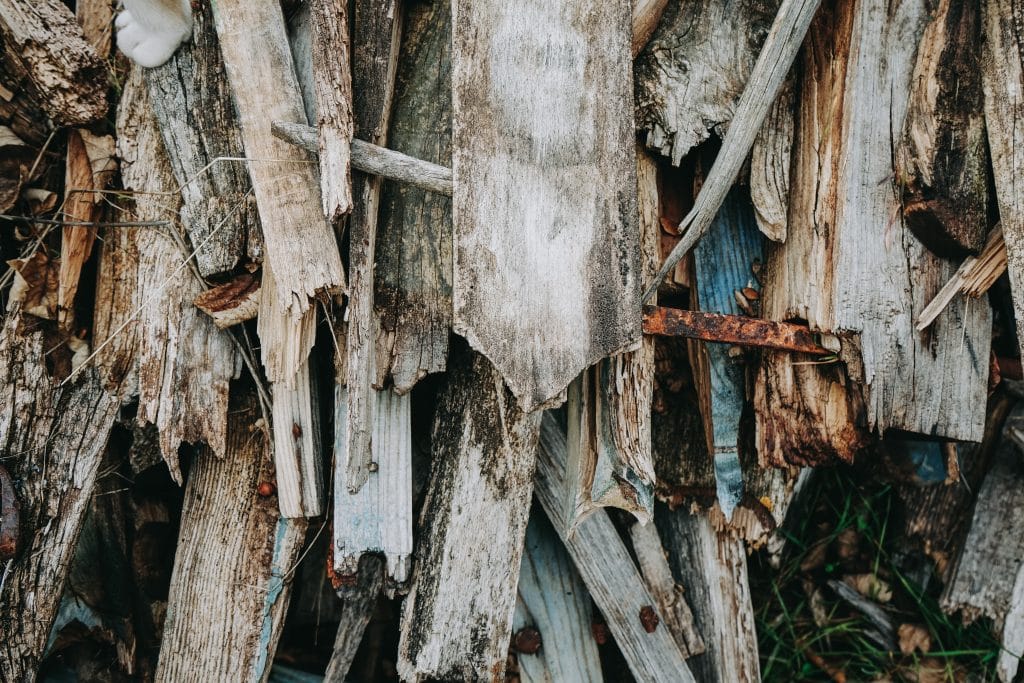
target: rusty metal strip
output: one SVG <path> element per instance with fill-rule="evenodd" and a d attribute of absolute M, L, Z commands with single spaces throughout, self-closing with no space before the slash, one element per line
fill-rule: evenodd
<path fill-rule="evenodd" d="M 648 335 L 665 336 L 681 336 L 712 342 L 759 347 L 819 355 L 829 355 L 833 353 L 816 342 L 814 334 L 807 327 L 792 323 L 778 322 L 743 316 L 693 311 L 655 306 L 643 306 L 643 332 Z"/>

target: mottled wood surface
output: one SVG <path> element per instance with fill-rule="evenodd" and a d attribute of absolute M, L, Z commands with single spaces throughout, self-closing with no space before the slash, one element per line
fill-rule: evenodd
<path fill-rule="evenodd" d="M 558 399 L 571 380 L 602 357 L 625 350 L 640 342 L 638 238 L 631 105 L 630 2 L 615 0 L 594 5 L 578 2 L 557 5 L 531 0 L 512 14 L 497 0 L 460 0 L 453 4 L 453 209 L 455 240 L 454 329 L 494 363 L 526 411 Z"/>
<path fill-rule="evenodd" d="M 319 141 L 320 182 L 324 214 L 327 221 L 335 221 L 352 209 L 352 193 L 350 167 L 350 146 L 353 134 L 352 67 L 349 39 L 348 4 L 347 0 L 314 0 L 310 9 L 312 49 L 312 62 Z"/>
<path fill-rule="evenodd" d="M 418 563 L 413 584 L 404 606 L 397 672 L 404 680 L 421 681 L 429 678 L 502 680 L 504 673 L 524 540 L 533 487 L 535 457 L 541 413 L 523 413 L 495 368 L 482 356 L 469 350 L 454 359 L 447 384 L 439 400 L 434 423 L 431 479 L 421 517 L 417 548 Z"/>

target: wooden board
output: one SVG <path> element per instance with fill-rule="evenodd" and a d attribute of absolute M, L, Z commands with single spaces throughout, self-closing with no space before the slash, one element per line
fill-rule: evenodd
<path fill-rule="evenodd" d="M 803 319 L 814 329 L 844 336 L 840 356 L 846 377 L 863 385 L 864 417 L 847 381 L 828 376 L 837 366 L 793 366 L 798 359 L 769 353 L 763 401 L 758 401 L 760 452 L 767 460 L 851 458 L 863 426 L 882 433 L 891 428 L 960 440 L 980 440 L 982 435 L 992 317 L 986 301 L 959 302 L 948 308 L 927 337 L 914 330 L 915 316 L 954 272 L 956 265 L 933 256 L 905 226 L 894 176 L 892 150 L 906 115 L 916 48 L 927 18 L 923 0 L 866 0 L 820 10 L 805 53 L 793 167 L 787 242 L 769 249 L 765 283 L 765 317 L 776 320 Z"/>
<path fill-rule="evenodd" d="M 492 361 L 526 411 L 558 398 L 583 368 L 640 342 L 638 237 L 636 219 L 630 43 L 630 5 L 629 1 L 549 3 L 531 0 L 513 13 L 499 0 L 459 0 L 453 4 L 453 213 L 455 240 L 454 329 Z"/>
<path fill-rule="evenodd" d="M 637 60 L 637 128 L 646 133 L 646 144 L 678 165 L 690 149 L 708 138 L 713 131 L 722 137 L 729 124 L 779 5 L 779 0 L 679 0 L 669 4 L 649 43 Z"/>
<path fill-rule="evenodd" d="M 454 357 L 447 384 L 440 397 L 433 431 L 431 480 L 421 516 L 417 550 L 418 566 L 411 591 L 405 601 L 399 649 L 398 673 L 403 680 L 449 679 L 464 680 L 502 680 L 504 672 L 523 546 L 532 493 L 536 446 L 541 413 L 522 413 L 498 373 L 484 357 L 471 351 Z"/>

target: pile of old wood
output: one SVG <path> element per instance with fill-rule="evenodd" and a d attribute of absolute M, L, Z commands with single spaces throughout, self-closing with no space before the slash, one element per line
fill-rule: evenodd
<path fill-rule="evenodd" d="M 326 660 L 328 680 L 619 680 L 758 680 L 759 659 L 745 558 L 752 547 L 782 553 L 780 526 L 813 465 L 859 460 L 944 468 L 946 484 L 905 487 L 909 532 L 939 566 L 946 610 L 992 618 L 1005 646 L 998 673 L 1012 680 L 1024 647 L 1024 478 L 1012 442 L 1024 433 L 1002 424 L 1015 399 L 999 378 L 1021 372 L 1012 320 L 1024 321 L 1024 140 L 1024 9 L 1010 0 L 838 0 L 621 0 L 518 3 L 489 0 L 222 0 L 194 3 L 194 36 L 165 65 L 143 70 L 112 53 L 113 0 L 0 0 L 0 251 L 5 259 L 0 384 L 0 681 L 69 676 L 115 680 L 299 680 Z M 1008 268 L 1014 304 L 994 310 L 985 294 Z M 379 611 L 400 604 L 400 624 Z M 320 648 L 308 635 L 333 628 Z"/>

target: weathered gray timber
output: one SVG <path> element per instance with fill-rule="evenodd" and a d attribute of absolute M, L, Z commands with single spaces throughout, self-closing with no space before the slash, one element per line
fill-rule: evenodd
<path fill-rule="evenodd" d="M 896 149 L 895 175 L 903 190 L 903 214 L 907 226 L 931 251 L 944 256 L 959 256 L 980 251 L 988 231 L 989 167 L 983 106 L 982 79 L 977 77 L 981 67 L 982 33 L 980 4 L 941 0 L 933 11 L 919 44 L 911 85 L 912 89 L 902 134 Z"/>
<path fill-rule="evenodd" d="M 758 453 L 767 462 L 818 462 L 831 457 L 850 459 L 862 444 L 864 427 L 882 432 L 891 428 L 974 442 L 982 437 L 992 316 L 986 301 L 958 302 L 945 310 L 927 339 L 914 332 L 914 319 L 935 290 L 952 276 L 956 266 L 931 254 L 907 228 L 900 207 L 899 187 L 893 182 L 879 182 L 893 176 L 892 150 L 907 111 L 916 46 L 928 19 L 922 0 L 903 0 L 896 4 L 870 0 L 822 10 L 805 52 L 791 190 L 788 235 L 784 245 L 769 245 L 764 284 L 764 316 L 773 320 L 804 319 L 815 329 L 841 336 L 840 364 L 804 365 L 787 354 L 766 353 L 765 379 L 758 383 Z M 841 109 L 836 107 L 835 91 L 844 91 Z M 864 387 L 861 396 L 848 378 Z M 877 117 L 877 111 L 890 111 L 891 117 Z"/>
<path fill-rule="evenodd" d="M 204 277 L 232 270 L 245 254 L 249 232 L 260 234 L 259 219 L 251 193 L 251 182 L 244 162 L 239 160 L 244 154 L 240 130 L 230 92 L 209 3 L 203 3 L 195 13 L 193 40 L 183 45 L 166 64 L 144 71 L 150 102 L 159 124 L 168 158 L 182 198 L 180 218 L 195 254 L 196 265 Z"/>
<path fill-rule="evenodd" d="M 357 492 L 368 480 L 372 458 L 371 445 L 376 386 L 376 319 L 374 313 L 374 266 L 381 184 L 381 177 L 364 175 L 354 178 L 353 189 L 354 205 L 349 224 L 349 293 L 346 314 L 348 320 L 346 362 L 347 415 L 345 460 L 338 464 L 345 474 L 344 487 L 351 493 Z M 354 4 L 353 89 L 360 94 L 354 102 L 354 126 L 356 135 L 375 144 L 383 144 L 386 140 L 400 36 L 400 8 L 395 0 L 359 0 Z"/>
<path fill-rule="evenodd" d="M 668 5 L 661 20 L 636 63 L 637 128 L 646 134 L 646 145 L 671 159 L 677 166 L 690 149 L 707 139 L 713 132 L 720 137 L 724 136 L 779 5 L 779 0 L 673 0 Z"/>
<path fill-rule="evenodd" d="M 455 240 L 454 329 L 494 363 L 526 411 L 560 399 L 567 385 L 584 369 L 604 357 L 633 347 L 640 342 L 638 235 L 636 228 L 635 163 L 631 109 L 630 2 L 616 0 L 593 5 L 577 1 L 557 5 L 531 0 L 511 14 L 499 0 L 459 0 L 453 4 L 453 213 Z"/>
<path fill-rule="evenodd" d="M 1024 42 L 1019 30 L 1024 23 L 1024 8 L 1012 0 L 985 0 L 983 7 L 984 56 L 982 60 L 985 118 L 1000 219 L 1005 238 L 1009 275 L 1012 288 L 1019 343 L 1024 347 L 1024 183 L 1020 179 L 1024 166 L 1024 145 L 1017 144 L 1024 136 L 1024 105 L 1021 94 L 1024 90 Z"/>
<path fill-rule="evenodd" d="M 351 60 L 349 45 L 348 4 L 345 0 L 313 0 L 310 10 L 311 25 L 312 63 L 319 139 L 318 150 L 320 166 L 320 181 L 324 215 L 329 222 L 335 221 L 352 209 L 352 194 L 350 168 L 350 147 L 353 135 Z"/>
<path fill-rule="evenodd" d="M 253 389 L 237 385 L 227 426 L 228 435 L 226 451 L 220 459 L 205 448 L 192 463 L 185 491 L 181 523 L 156 676 L 156 681 L 231 680 L 258 683 L 269 673 L 291 595 L 291 576 L 306 536 L 307 521 L 281 518 L 275 496 L 260 488 L 275 480 L 270 446 L 263 434 L 250 428 L 262 415 Z"/>
<path fill-rule="evenodd" d="M 323 683 L 345 683 L 347 677 L 367 624 L 371 617 L 384 582 L 384 561 L 377 556 L 368 554 L 363 556 L 359 562 L 355 586 L 347 586 L 342 596 L 341 618 L 336 635 L 333 651 L 323 678 Z"/>
<path fill-rule="evenodd" d="M 539 508 L 533 510 L 527 528 L 512 632 L 518 633 L 525 627 L 539 632 L 541 643 L 540 652 L 530 653 L 520 651 L 517 655 L 521 680 L 525 683 L 553 683 L 557 681 L 603 681 L 598 650 L 592 631 L 591 601 L 581 579 L 555 530 Z"/>
<path fill-rule="evenodd" d="M 390 379 L 396 391 L 407 392 L 425 375 L 445 370 L 452 317 L 452 287 L 451 146 L 452 142 L 451 61 L 451 19 L 450 2 L 410 3 L 406 11 L 388 146 L 424 162 L 416 166 L 396 160 L 368 171 L 400 182 L 385 181 L 382 187 L 375 283 L 375 305 L 379 326 L 377 338 L 377 382 L 382 385 Z M 353 146 L 353 164 L 358 162 L 360 149 L 357 140 Z M 371 157 L 366 153 L 362 162 L 365 168 Z"/>
<path fill-rule="evenodd" d="M 787 215 L 789 204 L 789 191 L 791 159 L 795 131 L 796 79 L 792 74 L 785 82 L 776 100 L 770 109 L 752 148 L 750 170 L 750 191 L 755 210 L 758 227 L 765 236 L 775 242 L 784 242 L 786 237 Z"/>
<path fill-rule="evenodd" d="M 658 603 L 648 590 L 617 530 L 605 511 L 597 510 L 579 523 L 573 533 L 564 525 L 567 451 L 565 431 L 551 414 L 546 412 L 541 425 L 540 446 L 537 453 L 537 498 L 565 545 L 568 552 L 607 623 L 635 678 L 642 683 L 670 680 L 689 682 L 695 680 L 676 641 L 667 628 L 657 627 L 652 633 L 646 630 L 640 619 L 640 611 L 648 606 L 658 614 Z"/>
<path fill-rule="evenodd" d="M 419 681 L 431 678 L 469 680 L 503 680 L 533 483 L 536 450 L 541 412 L 524 413 L 489 360 L 470 350 L 453 359 L 448 382 L 439 399 L 432 436 L 433 458 L 431 480 L 422 512 L 417 549 L 418 562 L 411 591 L 406 599 L 402 622 L 398 669 L 403 680 Z"/>

